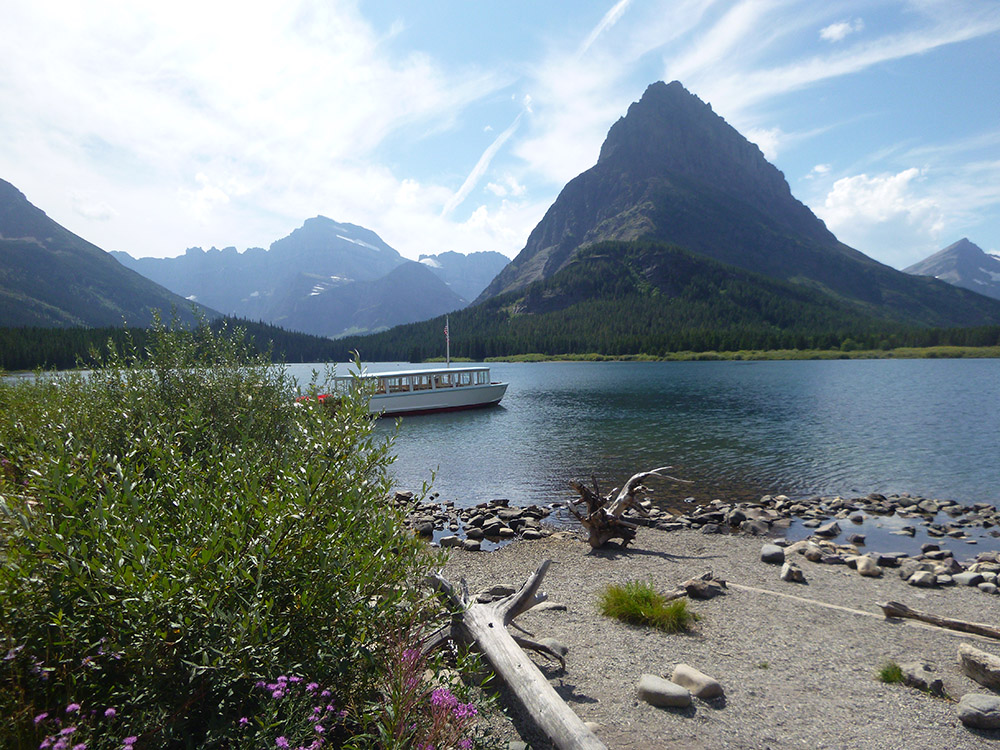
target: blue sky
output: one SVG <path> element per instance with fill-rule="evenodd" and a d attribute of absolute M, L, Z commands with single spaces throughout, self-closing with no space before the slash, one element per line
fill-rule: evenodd
<path fill-rule="evenodd" d="M 811 207 L 844 242 L 891 266 L 901 268 L 965 236 L 988 251 L 1000 252 L 1000 4 L 994 0 L 711 0 L 483 3 L 387 0 L 359 3 L 319 0 L 141 3 L 124 0 L 28 3 L 0 0 L 0 178 L 10 181 L 58 222 L 105 249 L 159 257 L 179 254 L 190 246 L 267 246 L 317 214 L 370 228 L 407 257 L 446 251 L 496 250 L 513 258 L 566 182 L 595 163 L 607 130 L 654 80 L 679 80 L 761 149 L 785 175 L 795 196 Z"/>

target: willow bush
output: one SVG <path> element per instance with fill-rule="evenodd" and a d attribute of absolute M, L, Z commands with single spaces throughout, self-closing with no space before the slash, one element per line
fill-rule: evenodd
<path fill-rule="evenodd" d="M 0 748 L 266 747 L 285 746 L 292 735 L 312 736 L 314 746 L 356 734 L 384 676 L 384 653 L 409 631 L 422 602 L 417 584 L 435 562 L 425 546 L 408 534 L 383 501 L 389 490 L 390 442 L 375 437 L 363 398 L 346 398 L 335 411 L 294 401 L 295 386 L 285 370 L 246 350 L 231 330 L 214 334 L 205 324 L 189 332 L 157 323 L 144 350 L 108 348 L 90 372 L 0 382 L 0 695 Z M 274 697 L 280 684 L 309 686 L 304 702 L 321 701 L 321 715 L 282 709 Z"/>

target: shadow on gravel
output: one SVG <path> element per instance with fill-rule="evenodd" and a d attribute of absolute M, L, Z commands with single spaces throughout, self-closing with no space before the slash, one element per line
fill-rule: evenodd
<path fill-rule="evenodd" d="M 555 691 L 567 703 L 571 702 L 583 704 L 594 704 L 600 701 L 587 695 L 576 692 L 576 685 L 560 681 L 558 685 L 552 685 Z"/>
<path fill-rule="evenodd" d="M 621 557 L 636 556 L 653 556 L 668 560 L 707 560 L 727 557 L 721 554 L 705 555 L 680 555 L 645 549 L 624 547 L 618 544 L 610 543 L 606 546 L 598 549 L 592 549 L 585 555 L 609 559 L 617 559 Z"/>

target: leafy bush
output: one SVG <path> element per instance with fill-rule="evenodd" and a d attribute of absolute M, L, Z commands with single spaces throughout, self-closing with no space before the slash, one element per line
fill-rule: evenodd
<path fill-rule="evenodd" d="M 109 349 L 93 371 L 0 383 L 0 655 L 0 716 L 5 716 L 0 748 L 68 747 L 88 743 L 90 747 L 267 747 L 305 726 L 315 742 L 356 734 L 367 706 L 377 699 L 386 644 L 411 631 L 424 603 L 416 585 L 435 561 L 383 501 L 389 489 L 390 442 L 376 439 L 363 397 L 346 398 L 337 410 L 294 403 L 295 385 L 284 369 L 242 348 L 240 332 L 170 329 L 157 322 L 145 351 Z M 273 692 L 260 688 L 294 676 L 305 685 L 324 685 L 323 718 L 274 707 Z"/>
<path fill-rule="evenodd" d="M 651 583 L 632 581 L 623 585 L 611 584 L 606 587 L 600 596 L 600 610 L 602 614 L 633 624 L 650 625 L 669 633 L 685 632 L 697 618 L 696 614 L 688 610 L 686 599 L 678 599 L 668 602 L 665 597 L 656 590 Z"/>

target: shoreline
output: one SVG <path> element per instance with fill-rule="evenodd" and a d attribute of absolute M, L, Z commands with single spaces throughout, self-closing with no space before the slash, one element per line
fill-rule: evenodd
<path fill-rule="evenodd" d="M 622 355 L 618 356 L 595 353 L 584 353 L 551 355 L 539 353 L 528 353 L 506 357 L 487 357 L 483 362 L 539 362 L 580 361 L 603 362 L 634 361 L 653 362 L 668 361 L 677 362 L 700 361 L 773 361 L 867 359 L 915 359 L 1000 358 L 1000 345 L 979 347 L 969 346 L 901 347 L 891 349 L 825 350 L 812 349 L 804 350 L 790 349 L 721 351 L 688 351 L 672 352 L 662 356 L 646 354 Z M 445 361 L 438 357 L 424 362 Z"/>
<path fill-rule="evenodd" d="M 957 719 L 955 700 L 970 692 L 990 693 L 967 677 L 958 666 L 957 644 L 966 643 L 1000 656 L 1000 641 L 943 630 L 912 621 L 885 619 L 876 603 L 892 600 L 943 616 L 988 623 L 1000 621 L 1000 598 L 968 586 L 921 588 L 908 584 L 892 567 L 876 578 L 863 577 L 845 564 L 808 561 L 790 546 L 785 549 L 804 571 L 805 584 L 781 580 L 778 566 L 761 561 L 762 545 L 771 540 L 746 532 L 714 534 L 690 527 L 669 531 L 645 527 L 630 547 L 593 550 L 573 532 L 558 531 L 536 541 L 517 540 L 486 555 L 457 548 L 451 553 L 442 573 L 455 582 L 464 577 L 474 593 L 498 585 L 519 586 L 544 558 L 554 561 L 541 589 L 549 594 L 549 603 L 524 614 L 517 622 L 540 638 L 553 637 L 568 647 L 565 670 L 532 656 L 555 689 L 583 720 L 597 722 L 597 735 L 610 748 L 841 748 L 905 748 L 943 746 L 958 750 L 982 747 L 985 740 L 1000 741 L 1000 731 L 970 730 Z M 709 571 L 729 583 L 726 595 L 689 604 L 700 618 L 690 635 L 669 635 L 605 618 L 597 612 L 597 596 L 607 584 L 649 580 L 662 592 Z M 636 699 L 639 676 L 648 673 L 668 678 L 675 664 L 686 663 L 719 680 L 726 698 L 695 702 L 687 709 L 656 708 Z M 889 661 L 902 663 L 917 660 L 932 666 L 951 698 L 938 698 L 910 687 L 880 683 L 875 673 Z M 517 739 L 514 729 L 535 748 L 548 747 L 523 718 L 513 714 L 505 739 Z"/>

